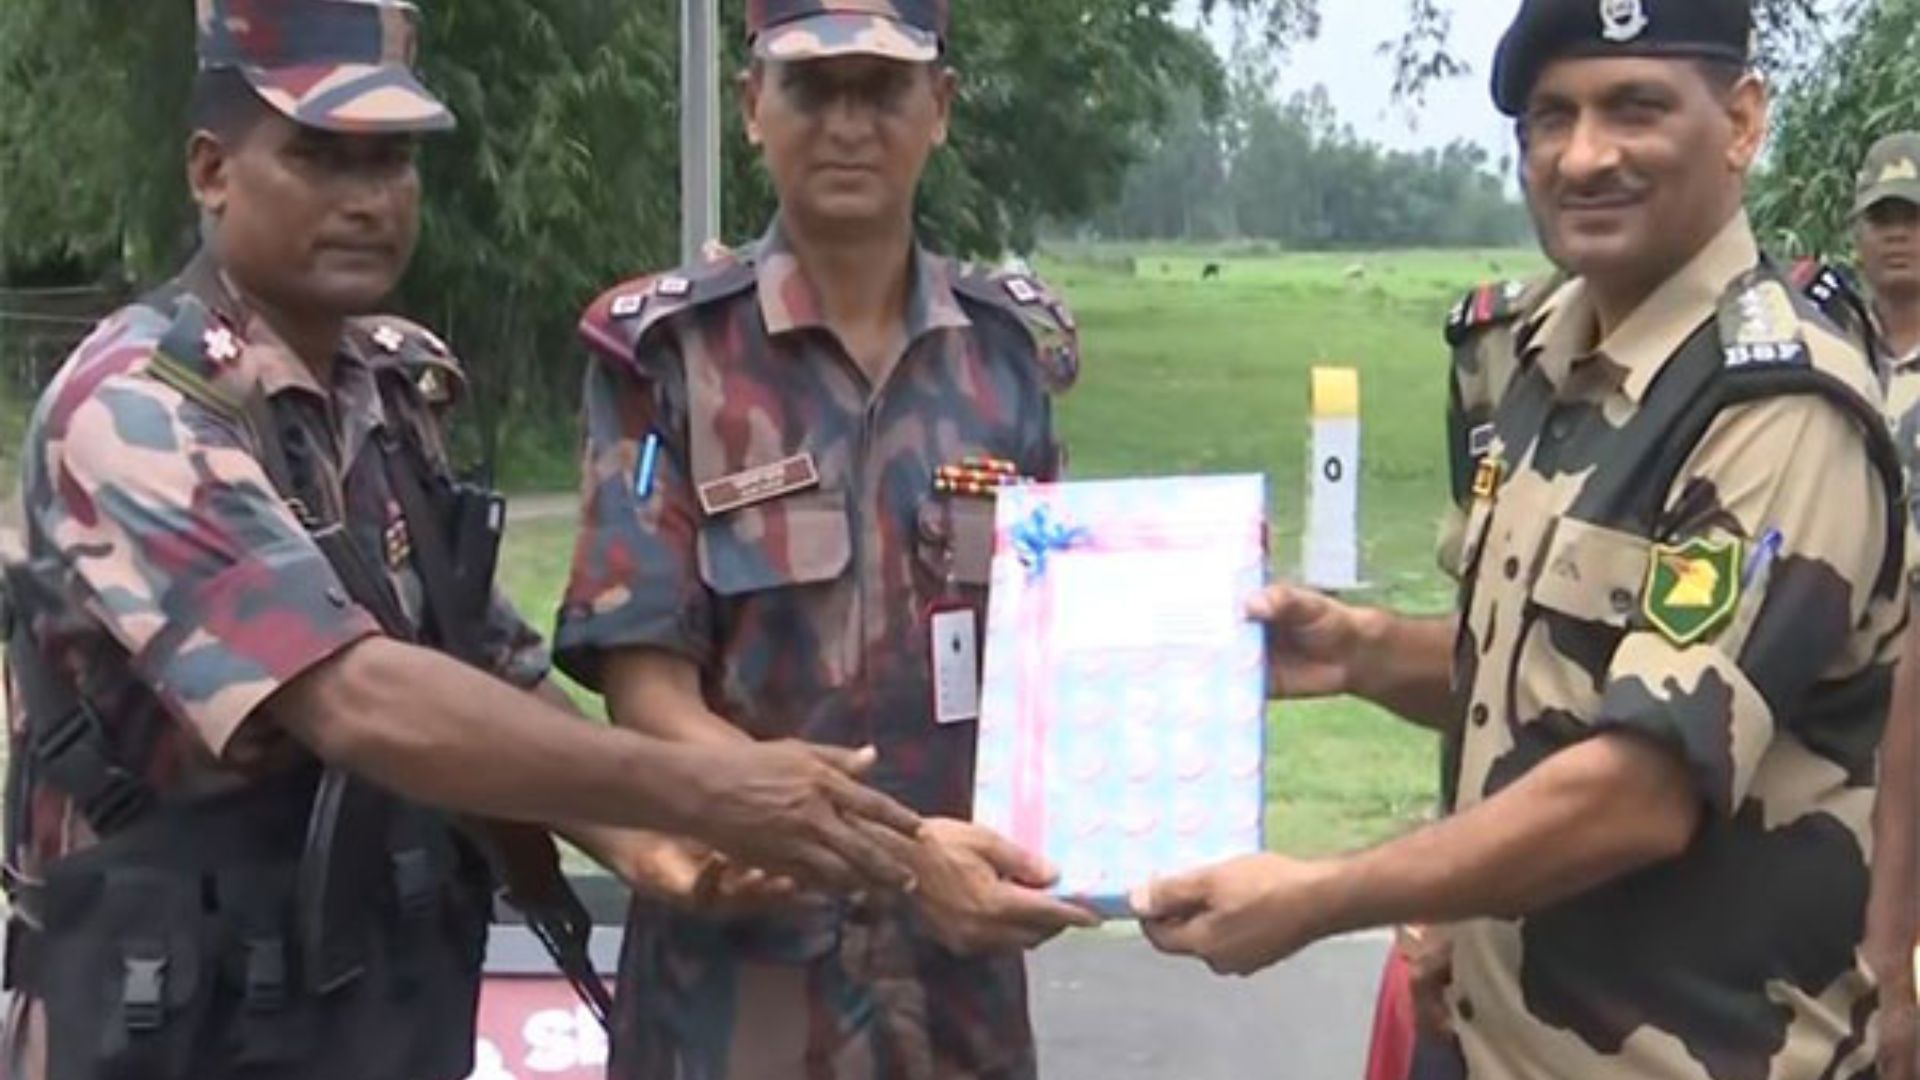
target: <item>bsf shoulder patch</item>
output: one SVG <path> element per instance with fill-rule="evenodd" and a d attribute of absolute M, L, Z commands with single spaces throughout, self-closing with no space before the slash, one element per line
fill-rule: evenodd
<path fill-rule="evenodd" d="M 1737 540 L 1713 542 L 1698 538 L 1680 545 L 1654 545 L 1643 600 L 1643 614 L 1651 626 L 1676 647 L 1687 647 L 1701 642 L 1724 627 L 1738 606 L 1742 585 L 1742 543 Z"/>
<path fill-rule="evenodd" d="M 1730 291 L 1719 312 L 1719 330 L 1727 365 L 1729 369 L 1803 367 L 1810 365 L 1809 351 L 1802 332 L 1801 319 L 1787 286 L 1775 278 L 1756 272 L 1745 277 Z"/>

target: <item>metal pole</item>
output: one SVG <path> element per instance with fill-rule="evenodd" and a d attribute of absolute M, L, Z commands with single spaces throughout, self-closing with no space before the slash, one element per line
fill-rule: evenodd
<path fill-rule="evenodd" d="M 682 256 L 687 263 L 697 260 L 704 244 L 719 239 L 721 206 L 720 171 L 720 105 L 718 0 L 683 0 L 682 23 Z"/>

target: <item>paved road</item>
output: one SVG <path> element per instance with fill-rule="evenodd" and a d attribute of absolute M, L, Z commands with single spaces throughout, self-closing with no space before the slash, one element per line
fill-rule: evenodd
<path fill-rule="evenodd" d="M 1035 1015 L 1045 1080 L 1359 1080 L 1363 1073 L 1375 993 L 1388 942 L 1386 935 L 1345 937 L 1311 949 L 1281 967 L 1250 980 L 1217 979 L 1199 965 L 1163 959 L 1137 937 L 1102 934 L 1065 939 L 1037 953 L 1032 964 Z"/>
<path fill-rule="evenodd" d="M 1031 964 L 1033 1009 L 1045 1080 L 1361 1080 L 1378 979 L 1389 940 L 1385 934 L 1359 935 L 1321 944 L 1278 968 L 1248 980 L 1217 979 L 1199 965 L 1156 955 L 1134 932 L 1115 930 L 1066 937 L 1036 953 Z M 551 973 L 551 966 L 530 936 L 517 928 L 496 930 L 488 968 L 498 976 Z M 593 951 L 597 968 L 610 973 L 617 964 L 619 930 L 606 926 L 596 930 Z M 549 991 L 563 1004 L 571 1000 L 563 987 Z"/>

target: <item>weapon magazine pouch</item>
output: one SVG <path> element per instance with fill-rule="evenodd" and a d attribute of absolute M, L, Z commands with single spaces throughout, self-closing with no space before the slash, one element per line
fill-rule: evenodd
<path fill-rule="evenodd" d="M 287 1065 L 303 1058 L 315 1042 L 315 1017 L 312 1009 L 300 1007 L 296 952 L 291 928 L 296 879 L 283 867 L 248 865 L 222 871 L 213 879 L 218 905 L 226 917 L 229 935 L 222 953 L 220 988 L 230 1033 L 229 1058 L 240 1067 Z"/>
<path fill-rule="evenodd" d="M 52 865 L 31 900 L 43 926 L 24 936 L 23 989 L 45 1003 L 49 1035 L 49 1080 L 197 1080 L 239 1062 L 291 1063 L 316 1049 L 310 1031 L 297 1026 L 286 944 L 294 876 L 292 856 L 304 824 L 312 785 L 296 777 L 275 788 L 234 792 L 197 803 L 164 805 L 145 821 Z"/>
<path fill-rule="evenodd" d="M 37 981 L 46 1013 L 51 1080 L 193 1080 L 206 1065 L 201 1042 L 207 1030 L 216 973 L 208 966 L 219 936 L 204 910 L 200 879 L 172 870 L 140 865 L 109 865 L 95 872 L 63 876 L 50 880 L 47 902 L 48 928 L 38 942 Z"/>

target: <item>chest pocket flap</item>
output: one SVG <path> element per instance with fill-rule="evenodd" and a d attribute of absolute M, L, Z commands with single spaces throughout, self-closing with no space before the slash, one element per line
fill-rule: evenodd
<path fill-rule="evenodd" d="M 697 543 L 700 573 L 707 586 L 720 596 L 733 597 L 779 588 L 828 582 L 838 579 L 851 565 L 851 529 L 846 496 L 840 492 L 814 491 L 794 494 L 707 520 L 701 527 Z"/>
<path fill-rule="evenodd" d="M 1545 555 L 1529 596 L 1536 605 L 1581 621 L 1605 624 L 1623 630 L 1629 627 L 1639 609 L 1649 572 L 1652 544 L 1643 537 L 1564 517 L 1553 526 L 1545 545 Z"/>

